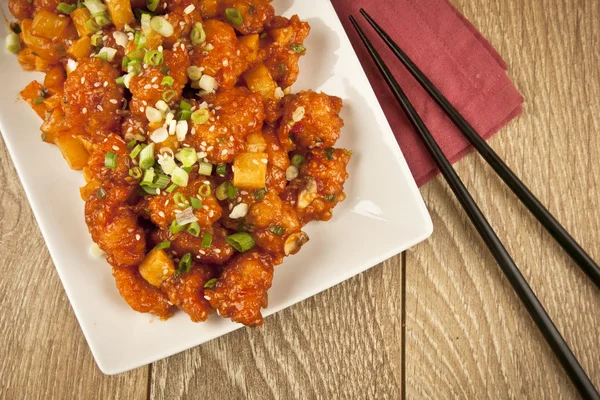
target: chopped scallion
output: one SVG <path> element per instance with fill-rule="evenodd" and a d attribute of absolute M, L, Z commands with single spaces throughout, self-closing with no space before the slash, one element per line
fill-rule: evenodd
<path fill-rule="evenodd" d="M 68 15 L 72 12 L 77 8 L 77 5 L 75 4 L 71 4 L 60 2 L 62 3 L 59 3 L 57 7 L 56 6 L 57 11 Z"/>
<path fill-rule="evenodd" d="M 260 201 L 264 200 L 264 198 L 266 194 L 267 191 L 266 188 L 262 188 L 264 189 L 259 189 L 254 191 L 254 196 L 255 200 L 260 202 Z"/>
<path fill-rule="evenodd" d="M 275 225 L 270 228 L 270 231 L 274 234 L 278 236 L 282 236 L 285 232 L 285 228 L 281 226 L 277 225 Z"/>
<path fill-rule="evenodd" d="M 191 268 L 191 265 L 192 257 L 191 253 L 186 253 L 181 259 L 178 265 L 178 268 L 176 272 L 179 274 L 189 272 Z"/>
<path fill-rule="evenodd" d="M 170 241 L 164 241 L 158 244 L 154 247 L 154 250 L 161 250 L 166 249 L 170 247 L 171 243 Z"/>
<path fill-rule="evenodd" d="M 157 8 L 160 2 L 160 0 L 147 0 L 146 3 L 147 8 L 151 11 L 155 11 Z"/>
<path fill-rule="evenodd" d="M 211 192 L 211 188 L 209 184 L 204 184 L 200 186 L 198 190 L 198 194 L 203 197 L 207 197 L 210 196 Z"/>
<path fill-rule="evenodd" d="M 195 237 L 198 237 L 200 233 L 201 230 L 199 225 L 198 222 L 193 222 L 189 224 L 186 230 L 189 234 Z"/>
<path fill-rule="evenodd" d="M 142 177 L 143 173 L 142 169 L 138 167 L 134 167 L 129 170 L 129 176 L 137 180 L 138 179 L 139 179 Z"/>
<path fill-rule="evenodd" d="M 303 53 L 306 49 L 303 45 L 299 44 L 291 44 L 290 47 L 293 51 L 299 54 Z"/>
<path fill-rule="evenodd" d="M 192 42 L 193 45 L 197 45 L 201 44 L 206 40 L 206 36 L 202 23 L 197 22 L 199 23 L 195 23 L 193 28 L 190 34 L 190 38 Z"/>
<path fill-rule="evenodd" d="M 139 154 L 142 150 L 143 148 L 141 144 L 137 144 L 132 150 L 129 155 L 131 159 L 135 159 Z"/>
<path fill-rule="evenodd" d="M 215 287 L 217 280 L 217 278 L 213 278 L 211 279 L 205 283 L 204 288 L 209 289 L 213 289 Z"/>
<path fill-rule="evenodd" d="M 189 176 L 188 173 L 181 168 L 177 167 L 173 172 L 171 178 L 173 183 L 181 187 L 186 187 L 188 183 Z"/>
<path fill-rule="evenodd" d="M 223 163 L 218 163 L 216 169 L 216 174 L 223 177 L 226 176 L 227 172 L 227 164 Z"/>
<path fill-rule="evenodd" d="M 212 170 L 213 166 L 211 163 L 204 162 L 200 162 L 199 165 L 199 173 L 200 175 L 209 176 L 212 174 Z"/>
<path fill-rule="evenodd" d="M 157 66 L 163 64 L 164 60 L 164 58 L 163 53 L 157 50 L 153 50 L 146 52 L 143 59 L 145 64 L 147 64 L 153 66 Z"/>
<path fill-rule="evenodd" d="M 154 150 L 155 146 L 154 143 L 151 143 L 145 147 L 141 152 L 140 155 L 139 166 L 143 169 L 147 169 L 153 166 L 155 162 L 154 155 Z"/>
<path fill-rule="evenodd" d="M 196 197 L 190 197 L 190 203 L 192 207 L 192 208 L 197 210 L 202 208 L 202 201 Z"/>
<path fill-rule="evenodd" d="M 293 156 L 290 163 L 299 169 L 301 168 L 305 161 L 305 160 L 304 156 L 300 154 L 297 154 Z"/>
<path fill-rule="evenodd" d="M 109 169 L 115 169 L 117 165 L 117 160 L 118 158 L 115 152 L 107 152 L 105 156 L 105 167 Z"/>
<path fill-rule="evenodd" d="M 241 13 L 238 9 L 234 8 L 227 8 L 225 11 L 226 16 L 229 21 L 236 26 L 241 26 L 243 23 L 243 19 Z"/>
<path fill-rule="evenodd" d="M 165 86 L 169 86 L 170 87 L 173 85 L 174 81 L 174 80 L 171 76 L 167 76 L 162 79 L 161 85 Z"/>
<path fill-rule="evenodd" d="M 169 230 L 172 234 L 176 234 L 184 230 L 186 226 L 182 226 L 178 224 L 176 219 L 174 219 L 171 224 Z"/>
<path fill-rule="evenodd" d="M 100 187 L 97 192 L 97 196 L 99 200 L 101 200 L 105 198 L 107 194 L 106 190 L 102 187 Z"/>
<path fill-rule="evenodd" d="M 184 167 L 190 167 L 194 165 L 196 163 L 197 159 L 197 153 L 195 149 L 193 148 L 181 148 L 183 149 L 179 150 L 175 157 L 182 163 Z"/>
<path fill-rule="evenodd" d="M 226 237 L 226 241 L 239 252 L 243 252 L 247 251 L 251 249 L 255 246 L 255 242 L 250 234 L 244 232 L 240 232 Z"/>
<path fill-rule="evenodd" d="M 168 103 L 174 99 L 177 95 L 177 93 L 176 91 L 171 89 L 166 89 L 162 94 L 162 100 Z"/>
<path fill-rule="evenodd" d="M 208 109 L 203 108 L 195 111 L 191 114 L 191 118 L 193 123 L 201 125 L 201 124 L 205 124 L 209 121 L 210 115 L 210 113 Z"/>
<path fill-rule="evenodd" d="M 330 147 L 325 150 L 326 158 L 329 160 L 333 160 L 334 153 L 334 149 L 331 147 Z"/>
<path fill-rule="evenodd" d="M 205 248 L 210 248 L 212 243 L 213 237 L 213 235 L 208 233 L 205 233 L 202 238 L 202 247 Z"/>

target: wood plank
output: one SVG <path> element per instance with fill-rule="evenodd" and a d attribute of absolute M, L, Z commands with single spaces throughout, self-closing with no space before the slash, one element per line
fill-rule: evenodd
<path fill-rule="evenodd" d="M 431 240 L 408 252 L 406 284 L 406 389 L 408 398 L 577 398 L 577 393 L 498 268 L 445 184 L 439 178 L 421 190 L 433 216 L 436 230 Z M 510 74 L 526 98 L 525 113 L 491 141 L 492 145 L 596 260 L 600 259 L 600 199 L 599 195 L 600 157 L 600 45 L 600 1 L 547 0 L 531 2 L 512 1 L 454 0 L 454 4 L 487 36 L 511 66 Z M 568 258 L 562 250 L 528 213 L 480 158 L 472 154 L 458 163 L 458 171 L 514 257 L 524 274 L 596 385 L 600 388 L 600 360 L 598 356 L 598 332 L 600 328 L 600 293 Z"/>
<path fill-rule="evenodd" d="M 151 399 L 197 399 L 201 393 L 209 393 L 212 398 L 237 399 L 284 399 L 399 398 L 402 378 L 401 350 L 402 336 L 401 316 L 402 302 L 402 256 L 397 256 L 370 270 L 325 292 L 266 319 L 262 328 L 244 328 L 198 347 L 154 364 L 152 368 Z"/>
<path fill-rule="evenodd" d="M 0 198 L 0 267 L 2 274 L 0 281 L 0 374 L 0 399 L 63 399 L 67 398 L 96 399 L 147 399 L 148 367 L 114 377 L 104 376 L 97 367 L 73 313 L 26 199 L 3 142 L 0 138 L 0 176 L 4 176 Z"/>

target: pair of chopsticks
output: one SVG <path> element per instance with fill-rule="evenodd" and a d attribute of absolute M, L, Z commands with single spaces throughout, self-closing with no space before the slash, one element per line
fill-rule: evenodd
<path fill-rule="evenodd" d="M 452 190 L 514 289 L 579 392 L 585 399 L 600 399 L 599 394 L 540 302 L 506 249 L 466 188 L 404 92 L 384 62 L 354 18 L 350 16 L 351 21 L 398 102 L 422 140 Z M 570 256 L 600 289 L 600 268 L 592 259 L 493 150 L 391 38 L 364 10 L 360 8 L 360 12 L 401 62 L 443 110 L 479 153 Z"/>

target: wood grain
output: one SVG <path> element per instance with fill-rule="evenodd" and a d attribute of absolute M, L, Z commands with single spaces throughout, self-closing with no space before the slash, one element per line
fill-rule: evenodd
<path fill-rule="evenodd" d="M 439 178 L 421 190 L 433 216 L 436 230 L 431 240 L 409 252 L 407 260 L 406 293 L 406 391 L 409 398 L 576 398 L 577 394 L 536 328 L 456 202 L 445 184 Z M 600 175 L 599 151 L 600 71 L 599 67 L 600 1 L 484 1 L 460 0 L 453 2 L 491 41 L 511 66 L 510 74 L 526 98 L 525 113 L 490 143 L 595 259 L 600 259 L 600 203 L 598 179 Z M 514 257 L 524 274 L 596 385 L 600 388 L 600 360 L 598 353 L 600 322 L 600 293 L 568 258 L 479 157 L 473 154 L 458 163 L 458 171 Z"/>
<path fill-rule="evenodd" d="M 193 399 L 207 397 L 214 399 L 378 399 L 419 398 L 451 399 L 542 398 L 563 399 L 577 398 L 577 394 L 528 315 L 440 177 L 421 190 L 437 228 L 431 240 L 313 298 L 269 318 L 261 329 L 244 329 L 152 365 L 115 377 L 105 377 L 97 369 L 57 276 L 5 148 L 0 139 L 0 269 L 0 399 Z M 600 0 L 451 0 L 495 46 L 511 66 L 510 75 L 527 99 L 524 114 L 490 141 L 492 145 L 595 258 L 600 260 L 600 67 Z M 600 294 L 480 159 L 473 153 L 457 164 L 457 169 L 487 215 L 596 385 L 600 388 L 600 358 L 598 354 L 600 323 Z"/>
<path fill-rule="evenodd" d="M 141 400 L 147 398 L 148 367 L 114 377 L 104 376 L 97 367 L 74 315 L 26 199 L 4 144 L 0 138 L 0 176 L 4 177 L 0 194 L 0 267 L 2 274 L 0 282 L 0 399 L 12 400 L 21 399 L 124 399 Z"/>

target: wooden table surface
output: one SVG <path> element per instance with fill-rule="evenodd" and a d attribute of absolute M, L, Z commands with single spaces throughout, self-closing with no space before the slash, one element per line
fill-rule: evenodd
<path fill-rule="evenodd" d="M 119 376 L 104 376 L 97 368 L 63 290 L 3 142 L 0 142 L 0 267 L 0 399 L 269 399 L 424 398 L 447 399 L 523 398 L 540 399 L 577 398 L 577 394 L 563 371 L 441 177 L 422 187 L 422 192 L 436 229 L 430 240 L 344 283 L 267 319 L 261 329 L 242 329 L 194 349 Z M 594 258 L 600 261 L 600 0 L 451 0 L 497 48 L 511 66 L 510 75 L 526 99 L 525 113 L 492 139 L 490 143 Z M 497 231 L 596 386 L 600 388 L 600 294 L 478 156 L 471 154 L 457 164 L 457 169 Z"/>

